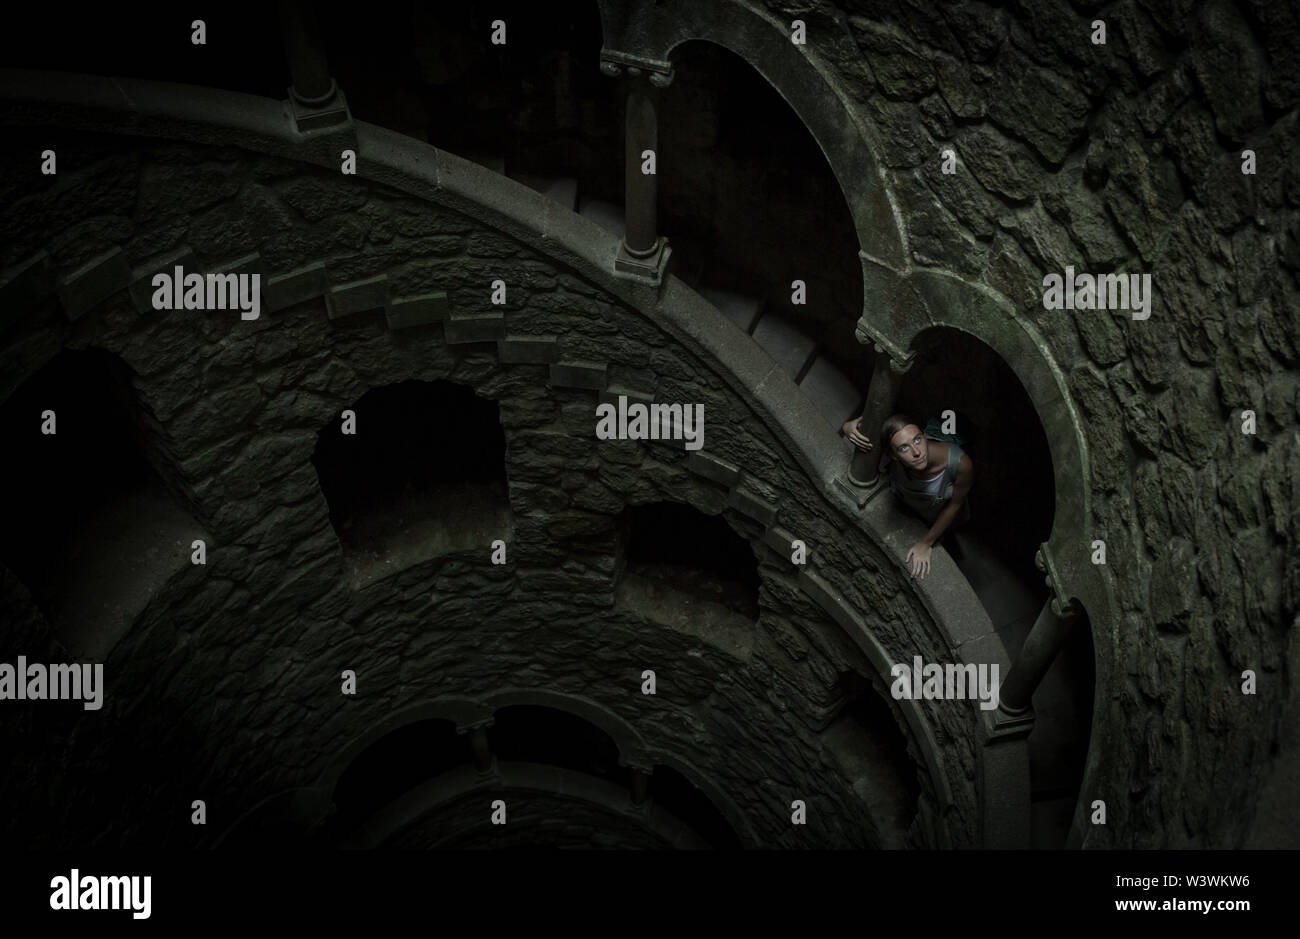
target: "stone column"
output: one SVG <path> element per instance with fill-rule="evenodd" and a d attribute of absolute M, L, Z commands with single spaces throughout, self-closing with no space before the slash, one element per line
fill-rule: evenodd
<path fill-rule="evenodd" d="M 480 773 L 490 772 L 493 758 L 485 726 L 479 726 L 472 729 L 468 734 L 473 756 L 476 771 Z"/>
<path fill-rule="evenodd" d="M 999 705 L 997 711 L 997 724 L 1003 725 L 1032 721 L 1030 706 L 1033 694 L 1057 656 L 1077 619 L 1078 608 L 1072 600 L 1062 602 L 1059 576 L 1048 547 L 1044 543 L 1035 554 L 1035 565 L 1045 572 L 1050 594 L 1029 632 L 999 689 Z"/>
<path fill-rule="evenodd" d="M 279 0 L 279 12 L 282 34 L 293 83 L 288 91 L 291 110 L 297 131 L 304 132 L 346 123 L 350 120 L 345 98 L 330 75 L 315 11 L 307 0 Z"/>
<path fill-rule="evenodd" d="M 999 710 L 1011 718 L 1021 717 L 1028 712 L 1033 694 L 1055 659 L 1076 620 L 1072 609 L 1067 609 L 1064 616 L 1057 614 L 1053 608 L 1056 599 L 1051 598 L 1045 604 L 1032 627 L 999 690 Z"/>
<path fill-rule="evenodd" d="M 628 64 L 626 60 L 634 57 L 603 52 L 601 67 L 603 73 L 612 76 L 626 75 L 625 172 L 625 233 L 615 261 L 615 270 L 622 275 L 659 284 L 665 274 L 670 253 L 666 238 L 659 234 L 657 226 L 657 174 L 660 157 L 658 146 L 658 107 L 659 89 L 669 86 L 673 76 L 672 69 L 664 64 L 654 68 Z M 655 173 L 643 172 L 645 151 L 654 151 Z"/>
<path fill-rule="evenodd" d="M 458 724 L 456 728 L 457 733 L 468 737 L 476 772 L 481 775 L 486 775 L 492 773 L 494 768 L 494 759 L 487 734 L 487 728 L 493 724 L 491 716 Z"/>
<path fill-rule="evenodd" d="M 873 487 L 880 481 L 880 471 L 889 443 L 879 439 L 880 426 L 893 411 L 902 378 L 912 361 L 912 356 L 901 362 L 879 344 L 874 344 L 875 358 L 868 391 L 858 429 L 870 438 L 875 446 L 873 451 L 867 452 L 855 449 L 849 473 L 849 482 L 858 487 Z"/>

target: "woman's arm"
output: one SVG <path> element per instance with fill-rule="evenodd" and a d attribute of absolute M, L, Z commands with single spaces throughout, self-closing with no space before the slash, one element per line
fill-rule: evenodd
<path fill-rule="evenodd" d="M 963 453 L 959 462 L 951 500 L 935 520 L 931 528 L 921 540 L 910 548 L 905 560 L 910 561 L 912 576 L 922 578 L 929 572 L 931 549 L 959 514 L 973 483 L 973 462 L 967 454 Z"/>

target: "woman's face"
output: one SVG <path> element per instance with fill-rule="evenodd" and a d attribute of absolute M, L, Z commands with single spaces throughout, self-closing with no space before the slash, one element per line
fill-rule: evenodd
<path fill-rule="evenodd" d="M 916 469 L 924 469 L 928 464 L 928 442 L 920 428 L 913 424 L 909 424 L 893 436 L 890 443 L 894 457 L 907 468 Z"/>

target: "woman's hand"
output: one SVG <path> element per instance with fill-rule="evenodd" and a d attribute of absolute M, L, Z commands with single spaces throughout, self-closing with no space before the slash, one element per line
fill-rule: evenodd
<path fill-rule="evenodd" d="M 911 573 L 914 578 L 924 578 L 930 569 L 932 546 L 919 541 L 910 548 L 905 560 L 911 561 Z"/>
<path fill-rule="evenodd" d="M 858 429 L 860 419 L 851 419 L 842 426 L 842 430 L 846 437 L 859 449 L 865 451 L 869 451 L 873 450 L 873 445 L 868 437 L 862 434 Z"/>

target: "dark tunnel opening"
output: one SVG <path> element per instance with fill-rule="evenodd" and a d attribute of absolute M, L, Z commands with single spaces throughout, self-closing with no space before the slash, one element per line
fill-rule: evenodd
<path fill-rule="evenodd" d="M 742 845 L 735 831 L 711 799 L 685 776 L 670 766 L 660 764 L 655 766 L 650 781 L 650 792 L 655 803 L 662 806 L 687 824 L 713 849 L 740 849 Z"/>
<path fill-rule="evenodd" d="M 635 575 L 670 585 L 698 597 L 722 604 L 752 619 L 757 617 L 760 580 L 756 558 L 750 544 L 735 532 L 721 515 L 709 516 L 689 505 L 673 502 L 658 502 L 626 507 L 620 522 L 627 571 Z"/>
<path fill-rule="evenodd" d="M 761 303 L 750 323 L 738 323 L 779 359 L 789 354 L 791 378 L 800 382 L 817 357 L 825 357 L 855 383 L 867 377 L 868 355 L 853 333 L 862 311 L 862 275 L 857 232 L 843 192 L 822 151 L 805 124 L 776 89 L 745 58 L 708 41 L 690 41 L 673 50 L 674 80 L 661 94 L 659 196 L 661 227 L 674 245 L 684 277 L 708 287 L 753 297 Z M 797 279 L 806 283 L 806 303 L 793 303 L 791 283 Z"/>
<path fill-rule="evenodd" d="M 442 719 L 427 719 L 404 725 L 369 745 L 340 776 L 334 792 L 336 815 L 331 819 L 330 828 L 342 835 L 375 812 L 421 783 L 469 761 L 471 754 L 467 740 L 456 732 L 454 722 Z"/>
<path fill-rule="evenodd" d="M 488 733 L 493 750 L 498 759 L 507 761 L 530 762 L 559 766 L 602 778 L 627 789 L 631 784 L 631 770 L 619 765 L 618 746 L 607 733 L 579 717 L 554 708 L 530 705 L 514 705 L 498 709 Z"/>
<path fill-rule="evenodd" d="M 888 848 L 903 847 L 917 812 L 922 789 L 918 766 L 908 750 L 907 740 L 889 704 L 866 678 L 854 672 L 840 674 L 840 684 L 845 700 L 830 735 L 833 749 L 853 783 L 854 791 L 872 806 L 872 819 L 881 842 L 877 847 Z"/>
<path fill-rule="evenodd" d="M 130 368 L 113 354 L 97 349 L 63 350 L 21 384 L 0 408 L 0 433 L 10 446 L 0 472 L 0 485 L 10 496 L 5 524 L 0 527 L 0 558 L 24 582 L 66 648 L 93 656 L 105 655 L 172 572 L 190 563 L 190 544 L 199 529 L 156 471 L 149 455 L 158 453 L 156 441 L 149 438 L 148 417 L 136 399 Z"/>
<path fill-rule="evenodd" d="M 484 548 L 497 538 L 508 538 L 510 519 L 505 462 L 505 442 L 497 403 L 477 396 L 471 388 L 445 381 L 410 381 L 372 389 L 321 430 L 312 458 L 329 508 L 330 519 L 345 551 L 354 557 L 353 584 L 375 580 L 380 573 L 431 557 L 458 551 Z M 354 417 L 353 433 L 346 433 L 349 410 Z"/>

